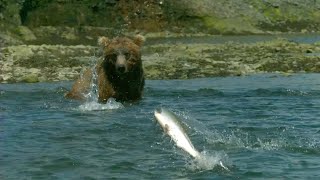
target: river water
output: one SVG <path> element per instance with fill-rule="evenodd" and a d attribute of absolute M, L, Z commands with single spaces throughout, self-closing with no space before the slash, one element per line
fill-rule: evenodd
<path fill-rule="evenodd" d="M 263 74 L 241 77 L 224 77 L 182 80 L 147 80 L 143 100 L 133 104 L 127 103 L 122 104 L 112 100 L 106 104 L 98 104 L 92 99 L 85 102 L 64 99 L 63 94 L 71 87 L 71 82 L 24 84 L 0 84 L 0 179 L 170 179 L 264 179 L 268 178 L 283 179 L 320 179 L 320 74 L 295 74 L 291 76 L 283 76 L 279 74 Z M 196 161 L 176 146 L 155 121 L 153 113 L 157 107 L 166 107 L 175 113 L 180 117 L 184 127 L 194 145 L 202 153 L 202 160 Z M 227 168 L 221 167 L 220 162 Z"/>

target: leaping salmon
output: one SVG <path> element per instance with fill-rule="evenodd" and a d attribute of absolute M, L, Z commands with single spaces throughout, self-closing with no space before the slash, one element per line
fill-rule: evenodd
<path fill-rule="evenodd" d="M 204 158 L 198 150 L 196 150 L 188 136 L 183 128 L 179 119 L 174 113 L 164 108 L 159 108 L 155 110 L 154 114 L 156 118 L 156 119 L 163 129 L 165 133 L 169 135 L 179 148 L 183 149 L 183 150 L 189 154 L 198 161 L 203 161 L 203 157 Z M 230 171 L 222 162 L 220 159 L 219 162 L 220 166 L 224 168 L 225 170 Z"/>
<path fill-rule="evenodd" d="M 199 151 L 196 150 L 185 131 L 181 125 L 181 123 L 179 119 L 175 114 L 168 110 L 164 108 L 159 108 L 155 110 L 154 114 L 156 118 L 156 119 L 163 129 L 165 133 L 169 135 L 179 148 L 183 149 L 185 151 L 195 158 L 199 157 L 200 155 Z"/>

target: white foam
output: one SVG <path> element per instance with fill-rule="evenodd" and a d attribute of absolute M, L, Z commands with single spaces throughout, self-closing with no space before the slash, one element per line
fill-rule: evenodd
<path fill-rule="evenodd" d="M 120 109 L 124 107 L 122 103 L 118 102 L 113 98 L 109 98 L 106 104 L 101 104 L 96 101 L 92 101 L 86 102 L 78 107 L 82 111 L 94 111 L 105 110 Z"/>
<path fill-rule="evenodd" d="M 226 154 L 224 153 L 209 153 L 205 151 L 202 151 L 198 157 L 194 159 L 188 164 L 188 168 L 192 170 L 193 171 L 202 171 L 211 170 L 215 168 L 222 168 L 227 171 L 230 171 L 228 167 L 229 165 L 230 167 L 230 163 Z"/>

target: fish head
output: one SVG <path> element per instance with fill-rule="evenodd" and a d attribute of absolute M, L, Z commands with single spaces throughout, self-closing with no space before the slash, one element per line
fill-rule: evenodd
<path fill-rule="evenodd" d="M 154 113 L 156 119 L 163 129 L 165 129 L 166 123 L 165 124 L 166 120 L 165 117 L 162 112 L 163 110 L 163 108 L 157 108 Z"/>
<path fill-rule="evenodd" d="M 164 132 L 168 134 L 171 129 L 172 131 L 172 128 L 176 127 L 173 122 L 177 121 L 176 120 L 174 115 L 173 114 L 173 113 L 166 109 L 161 107 L 162 108 L 157 108 L 154 113 L 156 119 L 162 128 L 163 128 Z"/>

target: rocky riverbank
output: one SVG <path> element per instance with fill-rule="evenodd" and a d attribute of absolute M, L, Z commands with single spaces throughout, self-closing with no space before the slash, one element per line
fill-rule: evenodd
<path fill-rule="evenodd" d="M 177 43 L 173 44 L 165 43 L 146 44 L 143 49 L 143 61 L 146 77 L 148 79 L 181 79 L 220 76 L 230 76 L 247 75 L 255 73 L 276 72 L 286 73 L 305 72 L 320 72 L 320 43 L 306 44 L 292 42 L 285 39 L 276 39 L 276 40 L 254 43 L 240 43 L 228 42 L 220 44 L 196 43 Z M 78 77 L 84 67 L 91 67 L 100 56 L 98 48 L 94 46 L 74 45 L 17 45 L 4 47 L 0 49 L 0 83 L 29 82 L 59 81 L 64 80 L 73 80 Z"/>
<path fill-rule="evenodd" d="M 99 52 L 96 46 L 97 36 L 106 36 L 110 37 L 142 33 L 154 39 L 182 36 L 186 38 L 190 35 L 195 36 L 232 35 L 298 33 L 306 34 L 320 32 L 320 0 L 265 0 L 261 1 L 243 0 L 230 0 L 226 1 L 216 0 L 182 0 L 178 1 L 164 0 L 85 0 L 81 1 L 67 0 L 0 0 L 0 83 L 33 82 L 73 80 L 80 74 L 83 67 L 92 65 L 99 57 Z M 146 44 L 143 49 L 143 61 L 147 79 L 191 78 L 216 76 L 239 75 L 267 72 L 282 72 L 286 73 L 301 72 L 319 72 L 319 44 L 304 44 L 292 42 L 284 39 L 280 39 L 272 41 L 257 43 L 225 43 L 215 44 L 202 42 L 194 43 L 160 43 Z"/>
<path fill-rule="evenodd" d="M 286 39 L 278 39 L 274 41 L 245 44 L 247 43 L 238 43 L 230 42 L 222 44 L 188 44 L 166 45 L 154 45 L 145 49 L 151 53 L 147 53 L 144 59 L 145 68 L 147 73 L 147 77 L 151 79 L 181 79 L 207 77 L 218 76 L 230 76 L 247 75 L 255 73 L 280 72 L 284 73 L 305 72 L 320 72 L 320 44 L 301 44 L 287 41 Z"/>
<path fill-rule="evenodd" d="M 83 66 L 88 66 L 95 61 L 94 52 L 97 47 L 79 45 L 75 46 L 51 45 L 17 45 L 15 46 L 9 46 L 0 49 L 0 82 L 4 83 L 25 82 L 34 82 L 57 81 L 74 79 L 79 76 L 79 74 Z"/>

